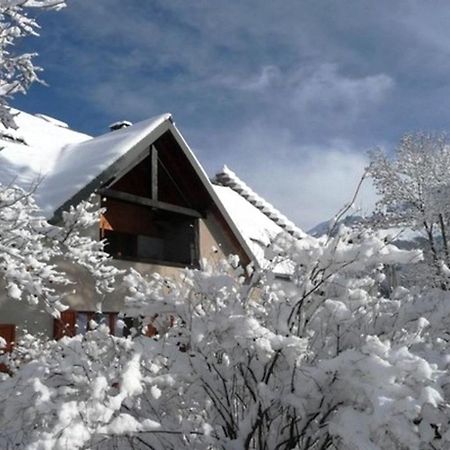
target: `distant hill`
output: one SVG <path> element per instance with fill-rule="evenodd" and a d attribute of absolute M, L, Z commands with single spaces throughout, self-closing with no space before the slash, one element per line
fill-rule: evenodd
<path fill-rule="evenodd" d="M 328 234 L 329 230 L 330 230 L 334 223 L 334 219 L 330 219 L 330 220 L 322 222 L 318 224 L 308 231 L 308 235 L 309 234 L 315 237 L 319 237 Z M 351 228 L 355 227 L 362 224 L 366 220 L 361 216 L 349 215 L 342 219 L 339 223 Z"/>
<path fill-rule="evenodd" d="M 383 229 L 379 231 L 384 234 L 398 247 L 404 249 L 424 248 L 427 244 L 427 241 L 421 232 L 403 228 L 393 228 Z M 308 231 L 309 234 L 315 237 L 323 236 L 328 234 L 334 222 L 332 218 L 330 220 L 322 222 L 318 224 Z M 350 215 L 338 222 L 350 228 L 354 228 L 363 225 L 367 219 L 358 215 Z M 441 242 L 441 237 L 436 235 L 436 242 L 438 246 Z"/>

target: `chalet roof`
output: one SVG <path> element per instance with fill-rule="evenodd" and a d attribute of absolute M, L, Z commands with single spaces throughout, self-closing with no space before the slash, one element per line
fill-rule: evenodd
<path fill-rule="evenodd" d="M 165 121 L 170 119 L 170 114 L 165 114 L 137 123 L 132 127 L 128 127 L 93 138 L 85 134 L 79 133 L 62 126 L 62 122 L 41 115 L 35 116 L 19 111 L 16 117 L 17 130 L 6 130 L 0 127 L 0 183 L 7 185 L 13 182 L 26 189 L 39 182 L 35 195 L 36 201 L 50 219 L 56 210 L 94 179 L 102 172 Z M 12 140 L 7 134 L 19 137 L 23 142 Z"/>
<path fill-rule="evenodd" d="M 214 189 L 225 208 L 242 236 L 251 250 L 254 257 L 260 266 L 265 266 L 265 250 L 270 244 L 283 230 L 277 224 L 262 213 L 244 198 L 230 188 L 218 185 L 214 185 Z"/>
<path fill-rule="evenodd" d="M 5 185 L 17 184 L 28 190 L 46 175 L 52 172 L 68 146 L 90 139 L 90 136 L 70 130 L 67 125 L 43 115 L 35 116 L 23 112 L 13 111 L 18 128 L 17 130 L 6 129 L 0 124 L 0 182 Z"/>
<path fill-rule="evenodd" d="M 305 237 L 305 233 L 273 206 L 256 193 L 232 171 L 225 165 L 222 170 L 216 174 L 212 181 L 216 184 L 230 188 L 238 194 L 262 213 L 280 228 L 296 238 L 301 238 Z"/>
<path fill-rule="evenodd" d="M 153 142 L 166 131 L 170 129 L 221 212 L 246 252 L 260 266 L 264 258 L 264 249 L 276 235 L 284 230 L 296 237 L 303 237 L 304 233 L 272 206 L 254 192 L 227 167 L 217 174 L 214 181 L 217 185 L 213 186 L 199 163 L 173 122 L 170 114 L 163 114 L 94 138 L 88 135 L 71 130 L 62 122 L 43 115 L 34 115 L 16 111 L 17 130 L 4 129 L 0 125 L 0 183 L 4 185 L 17 184 L 27 190 L 38 182 L 35 194 L 36 201 L 49 218 L 69 205 L 79 201 L 106 181 L 112 167 L 115 175 L 146 146 Z"/>

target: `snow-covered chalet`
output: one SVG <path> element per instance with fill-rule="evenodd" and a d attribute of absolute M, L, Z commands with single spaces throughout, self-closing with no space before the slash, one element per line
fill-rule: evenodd
<path fill-rule="evenodd" d="M 57 223 L 64 210 L 95 193 L 100 205 L 107 208 L 95 232 L 96 238 L 107 240 L 106 248 L 119 268 L 133 267 L 144 273 L 158 272 L 164 275 L 174 275 L 185 267 L 200 267 L 203 260 L 213 262 L 230 254 L 237 254 L 243 264 L 264 265 L 264 249 L 278 233 L 285 231 L 296 237 L 303 237 L 303 232 L 260 197 L 226 167 L 210 180 L 175 124 L 171 115 L 166 114 L 134 124 L 123 122 L 113 124 L 110 131 L 98 137 L 93 137 L 71 130 L 66 124 L 44 115 L 18 112 L 16 119 L 18 130 L 0 129 L 0 183 L 5 186 L 14 183 L 28 190 L 38 182 L 35 198 L 49 220 Z M 57 321 L 44 312 L 10 300 L 0 292 L 0 335 L 10 342 L 24 330 L 58 338 L 62 333 L 71 334 L 84 331 L 95 313 L 97 300 L 93 286 L 84 274 L 71 274 L 78 281 L 76 291 L 65 299 L 70 309 L 63 313 L 61 321 Z M 101 320 L 109 324 L 111 330 L 118 335 L 117 318 L 122 306 L 123 292 L 117 292 L 104 302 Z"/>

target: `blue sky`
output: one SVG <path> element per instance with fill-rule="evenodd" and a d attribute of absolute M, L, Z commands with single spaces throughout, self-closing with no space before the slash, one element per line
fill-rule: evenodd
<path fill-rule="evenodd" d="M 137 121 L 169 111 L 210 176 L 225 163 L 253 188 L 305 229 L 331 216 L 350 198 L 365 165 L 367 151 L 377 146 L 392 149 L 404 132 L 422 130 L 445 131 L 449 129 L 450 107 L 450 3 L 445 1 L 331 0 L 188 0 L 71 0 L 63 12 L 39 13 L 38 20 L 42 27 L 41 37 L 27 40 L 24 46 L 39 53 L 38 62 L 45 70 L 42 76 L 50 87 L 34 86 L 27 96 L 15 98 L 13 105 L 29 112 L 42 112 L 68 122 L 72 128 L 95 135 L 105 132 L 109 123 L 119 119 Z M 367 211 L 375 197 L 368 186 L 357 206 Z"/>

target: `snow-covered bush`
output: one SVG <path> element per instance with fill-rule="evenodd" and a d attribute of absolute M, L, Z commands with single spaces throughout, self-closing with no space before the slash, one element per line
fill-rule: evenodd
<path fill-rule="evenodd" d="M 132 270 L 127 276 L 127 315 L 144 318 L 144 325 L 152 323 L 160 332 L 151 339 L 139 333 L 126 339 L 109 336 L 102 326 L 82 337 L 65 338 L 58 342 L 38 343 L 33 339 L 11 354 L 14 374 L 0 385 L 0 441 L 3 447 L 36 449 L 67 448 L 165 449 L 170 448 L 214 449 L 396 449 L 449 448 L 446 327 L 450 314 L 433 295 L 424 306 L 414 293 L 400 287 L 389 297 L 385 296 L 383 264 L 402 263 L 420 259 L 420 253 L 400 250 L 368 231 L 361 233 L 342 228 L 334 237 L 306 238 L 297 241 L 283 238 L 271 249 L 275 267 L 289 267 L 290 281 L 276 279 L 270 270 L 248 274 L 240 268 L 234 270 L 226 263 L 203 271 L 186 270 L 181 278 L 170 280 L 157 275 L 144 277 Z"/>
<path fill-rule="evenodd" d="M 103 243 L 89 237 L 86 231 L 92 226 L 98 224 L 100 212 L 93 202 L 87 201 L 81 203 L 63 214 L 62 223 L 58 226 L 49 224 L 43 216 L 34 201 L 32 194 L 15 187 L 0 187 L 0 282 L 4 283 L 7 295 L 12 299 L 43 307 L 53 316 L 58 317 L 59 312 L 67 308 L 62 301 L 66 293 L 73 289 L 70 279 L 61 267 L 62 263 L 76 266 L 89 272 L 95 280 L 96 287 L 99 293 L 106 293 L 112 291 L 115 277 L 120 272 L 108 263 L 109 256 L 103 251 Z"/>
<path fill-rule="evenodd" d="M 150 359 L 155 353 L 148 353 L 141 366 L 141 360 L 146 347 L 138 341 L 112 337 L 106 326 L 101 326 L 84 337 L 64 338 L 59 341 L 37 341 L 34 337 L 26 336 L 10 357 L 12 362 L 22 366 L 13 377 L 5 376 L 5 380 L 0 383 L 0 401 L 3 405 L 0 414 L 0 449 L 15 448 L 42 449 L 68 448 L 72 449 L 97 447 L 102 448 L 123 448 L 113 446 L 116 436 L 160 429 L 160 424 L 145 417 L 149 414 L 142 384 L 144 377 L 146 385 L 152 382 Z M 138 417 L 142 408 L 143 416 Z M 11 399 L 11 392 L 16 399 Z M 140 371 L 147 369 L 145 374 Z"/>

